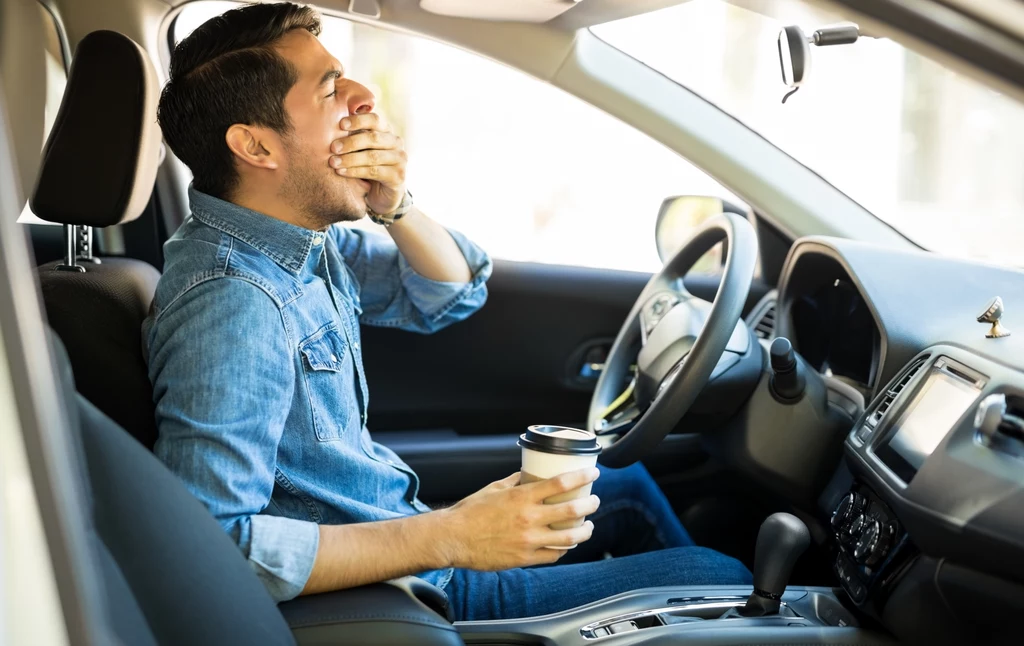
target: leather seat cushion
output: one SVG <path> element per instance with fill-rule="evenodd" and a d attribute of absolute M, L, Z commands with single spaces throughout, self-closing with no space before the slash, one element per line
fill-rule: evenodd
<path fill-rule="evenodd" d="M 398 587 L 383 583 L 363 587 L 301 597 L 278 605 L 285 619 L 291 627 L 299 646 L 335 646 L 342 643 L 360 644 L 360 646 L 383 646 L 395 644 L 412 644 L 444 646 L 458 646 L 464 643 L 456 628 L 433 610 Z"/>

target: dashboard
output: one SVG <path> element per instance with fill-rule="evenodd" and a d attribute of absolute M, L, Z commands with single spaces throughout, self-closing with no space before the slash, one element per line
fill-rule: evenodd
<path fill-rule="evenodd" d="M 811 368 L 857 386 L 868 402 L 844 441 L 842 461 L 818 501 L 818 510 L 830 536 L 834 572 L 851 601 L 899 635 L 920 635 L 922 616 L 997 619 L 1024 609 L 1024 272 L 930 254 L 891 250 L 852 241 L 827 238 L 808 238 L 797 241 L 789 256 L 779 285 L 777 335 L 789 337 Z M 1000 296 L 1006 305 L 1001 324 L 1012 332 L 1008 337 L 988 338 L 991 325 L 977 320 L 993 296 Z"/>

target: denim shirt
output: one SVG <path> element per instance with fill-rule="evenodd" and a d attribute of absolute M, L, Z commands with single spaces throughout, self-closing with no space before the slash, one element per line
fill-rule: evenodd
<path fill-rule="evenodd" d="M 276 601 L 297 597 L 309 578 L 318 548 L 319 524 L 346 524 L 398 518 L 430 510 L 417 499 L 419 478 L 394 452 L 372 440 L 366 427 L 368 394 L 362 359 L 360 323 L 430 333 L 469 316 L 484 304 L 491 262 L 483 251 L 456 232 L 450 233 L 473 271 L 470 283 L 437 282 L 418 275 L 388 236 L 335 225 L 321 232 L 301 228 L 190 189 L 191 216 L 165 245 L 165 267 L 143 335 L 160 434 L 154 452 L 207 508 L 236 542 Z M 421 573 L 421 577 L 443 589 L 451 576 L 451 569 Z"/>

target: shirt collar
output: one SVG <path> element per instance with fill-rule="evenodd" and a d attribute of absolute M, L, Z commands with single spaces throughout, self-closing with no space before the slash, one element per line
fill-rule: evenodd
<path fill-rule="evenodd" d="M 205 224 L 218 229 L 250 245 L 293 274 L 300 274 L 314 246 L 322 245 L 326 234 L 290 224 L 272 217 L 201 192 L 190 186 L 189 191 L 190 208 L 194 217 Z"/>

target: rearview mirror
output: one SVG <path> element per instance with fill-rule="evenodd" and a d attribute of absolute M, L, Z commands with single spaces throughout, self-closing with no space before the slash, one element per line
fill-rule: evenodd
<path fill-rule="evenodd" d="M 841 23 L 816 29 L 809 38 L 798 25 L 784 26 L 780 31 L 777 42 L 783 81 L 790 91 L 782 98 L 782 104 L 803 85 L 810 72 L 811 62 L 810 45 L 821 46 L 849 45 L 857 42 L 861 35 L 859 26 L 853 23 Z"/>
<path fill-rule="evenodd" d="M 675 196 L 664 199 L 660 208 L 656 222 L 655 235 L 658 254 L 664 264 L 682 248 L 695 230 L 707 220 L 724 212 L 730 212 L 749 217 L 747 211 L 741 207 L 716 197 L 708 196 Z"/>
<path fill-rule="evenodd" d="M 793 89 L 798 88 L 808 76 L 810 68 L 810 52 L 809 41 L 800 27 L 795 25 L 783 27 L 778 36 L 778 48 L 783 81 L 785 85 Z"/>

